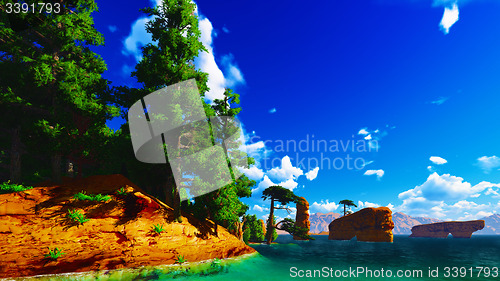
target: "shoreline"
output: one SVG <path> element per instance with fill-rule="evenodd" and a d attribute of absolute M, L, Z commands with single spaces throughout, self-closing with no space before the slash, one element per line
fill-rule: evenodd
<path fill-rule="evenodd" d="M 106 270 L 80 272 L 76 272 L 56 274 L 47 274 L 23 277 L 5 278 L 0 278 L 0 281 L 9 281 L 32 280 L 44 281 L 55 280 L 61 281 L 68 280 L 131 280 L 139 276 L 158 275 L 165 278 L 174 278 L 178 276 L 193 275 L 206 273 L 211 274 L 215 274 L 221 271 L 224 267 L 235 263 L 240 262 L 259 256 L 259 252 L 254 252 L 238 256 L 222 259 L 220 259 L 220 263 L 216 264 L 213 259 L 194 262 L 188 262 L 181 264 L 167 264 L 152 266 L 142 266 L 135 268 L 125 268 Z"/>

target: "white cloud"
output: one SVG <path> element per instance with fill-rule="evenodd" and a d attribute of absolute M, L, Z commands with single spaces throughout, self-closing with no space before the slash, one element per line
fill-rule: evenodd
<path fill-rule="evenodd" d="M 359 130 L 358 134 L 361 135 L 368 135 L 369 133 L 367 130 L 367 128 L 363 128 Z"/>
<path fill-rule="evenodd" d="M 378 170 L 369 170 L 365 171 L 364 175 L 368 176 L 372 175 L 376 175 L 377 177 L 377 179 L 381 179 L 385 173 L 384 170 L 380 169 Z"/>
<path fill-rule="evenodd" d="M 370 208 L 375 208 L 380 207 L 380 205 L 375 203 L 367 202 L 369 201 L 361 202 L 363 201 L 358 201 L 358 205 L 357 203 L 359 209 L 367 208 L 372 207 Z"/>
<path fill-rule="evenodd" d="M 267 211 L 269 211 L 269 208 L 258 206 L 260 205 L 254 205 L 253 208 L 254 211 L 262 212 Z"/>
<path fill-rule="evenodd" d="M 500 167 L 500 158 L 496 156 L 492 156 L 488 157 L 487 156 L 483 156 L 477 159 L 477 164 L 485 173 L 489 173 L 492 170 L 496 168 Z"/>
<path fill-rule="evenodd" d="M 252 193 L 255 193 L 259 191 L 264 190 L 269 187 L 275 185 L 277 185 L 272 181 L 271 181 L 267 175 L 265 175 L 262 181 L 258 184 L 256 188 L 252 189 Z"/>
<path fill-rule="evenodd" d="M 208 52 L 200 52 L 198 56 L 195 60 L 195 64 L 196 68 L 208 74 L 208 80 L 207 84 L 210 90 L 204 95 L 209 102 L 215 99 L 222 99 L 226 87 L 233 87 L 239 84 L 244 84 L 245 82 L 243 75 L 235 62 L 232 54 L 225 55 L 221 57 L 221 61 L 224 71 L 217 65 L 213 48 L 213 38 L 216 34 L 209 19 L 198 13 L 197 6 L 195 12 L 199 17 L 199 28 L 201 33 L 200 40 Z M 124 39 L 122 54 L 134 56 L 138 63 L 142 58 L 141 47 L 153 42 L 150 34 L 146 32 L 145 26 L 154 17 L 144 17 L 136 20 L 131 26 L 131 30 L 128 36 Z M 160 5 L 162 0 L 150 1 L 154 5 Z"/>
<path fill-rule="evenodd" d="M 447 160 L 441 157 L 435 156 L 431 156 L 429 160 L 435 164 L 440 165 L 447 163 Z"/>
<path fill-rule="evenodd" d="M 241 168 L 240 166 L 239 170 L 246 175 L 249 179 L 257 181 L 263 178 L 264 174 L 263 170 L 259 168 L 254 165 L 250 166 L 252 167 L 246 168 Z"/>
<path fill-rule="evenodd" d="M 229 29 L 228 29 L 224 26 L 223 28 L 222 26 L 222 31 L 225 33 L 230 33 Z"/>
<path fill-rule="evenodd" d="M 329 200 L 326 200 L 326 202 L 322 200 L 321 199 L 320 203 L 315 202 L 311 205 L 310 209 L 315 212 L 319 212 L 326 213 L 331 212 L 335 210 L 340 206 L 335 203 L 336 202 L 329 202 Z"/>
<path fill-rule="evenodd" d="M 317 177 L 319 169 L 319 167 L 316 167 L 305 174 L 306 178 L 311 181 L 313 180 Z"/>
<path fill-rule="evenodd" d="M 434 172 L 434 168 L 431 166 L 427 166 L 427 170 L 431 172 Z"/>
<path fill-rule="evenodd" d="M 243 75 L 234 60 L 234 56 L 231 54 L 226 55 L 222 56 L 221 63 L 225 70 L 225 75 L 226 77 L 225 82 L 225 86 L 228 87 L 233 87 L 238 84 L 244 84 L 245 82 Z"/>
<path fill-rule="evenodd" d="M 268 112 L 271 114 L 276 113 L 277 109 L 276 111 L 276 108 L 271 108 Z"/>
<path fill-rule="evenodd" d="M 441 105 L 448 100 L 448 97 L 441 97 L 436 100 L 432 101 L 431 100 L 431 104 Z"/>
<path fill-rule="evenodd" d="M 133 55 L 138 63 L 141 60 L 142 56 L 141 48 L 149 43 L 152 43 L 152 38 L 150 34 L 146 32 L 145 26 L 152 18 L 140 18 L 133 23 L 132 22 L 131 30 L 130 34 L 126 37 L 123 43 L 125 48 L 122 50 L 122 54 L 127 55 Z"/>
<path fill-rule="evenodd" d="M 117 31 L 117 26 L 113 25 L 109 25 L 108 28 L 110 32 L 115 33 L 113 32 Z"/>
<path fill-rule="evenodd" d="M 447 7 L 444 8 L 444 11 L 442 19 L 440 23 L 441 28 L 445 34 L 448 34 L 451 27 L 452 26 L 459 20 L 459 11 L 458 7 L 456 3 L 455 2 L 451 8 Z"/>
<path fill-rule="evenodd" d="M 195 60 L 195 64 L 199 70 L 200 70 L 209 74 L 208 82 L 209 92 L 205 93 L 206 98 L 211 101 L 215 99 L 222 99 L 225 90 L 226 82 L 224 75 L 222 71 L 217 64 L 214 57 L 212 42 L 213 28 L 212 24 L 209 19 L 201 16 L 199 18 L 199 28 L 201 32 L 200 40 L 206 48 L 208 52 L 200 52 L 198 57 Z"/>
<path fill-rule="evenodd" d="M 365 141 L 367 141 L 370 150 L 378 151 L 380 147 L 379 142 L 383 137 L 387 136 L 388 132 L 387 131 L 378 129 L 371 131 L 366 127 L 360 129 L 357 134 L 362 136 Z M 388 126 L 390 125 L 386 125 L 387 130 L 388 129 L 392 129 L 396 128 L 394 126 L 390 127 Z"/>
<path fill-rule="evenodd" d="M 284 156 L 281 161 L 281 167 L 279 168 L 277 167 L 270 170 L 266 173 L 268 176 L 274 180 L 279 181 L 286 181 L 290 179 L 297 179 L 300 175 L 304 175 L 302 169 L 293 166 L 289 157 L 290 156 Z"/>
<path fill-rule="evenodd" d="M 493 187 L 499 188 L 500 184 L 496 184 L 484 181 L 477 184 L 473 185 L 465 181 L 460 177 L 452 176 L 448 174 L 440 175 L 432 173 L 423 184 L 399 194 L 399 199 L 404 200 L 402 204 L 394 208 L 398 211 L 404 212 L 413 216 L 422 216 L 433 217 L 441 219 L 457 219 L 461 220 L 466 219 L 477 219 L 483 217 L 488 213 L 500 211 L 500 205 L 482 204 L 466 200 L 469 198 L 473 199 L 478 197 L 484 192 L 485 195 L 497 196 L 496 191 Z"/>
<path fill-rule="evenodd" d="M 484 181 L 478 184 L 473 186 L 469 183 L 464 181 L 463 178 L 454 176 L 447 174 L 439 175 L 435 172 L 433 172 L 422 185 L 417 186 L 414 188 L 401 193 L 398 196 L 401 200 L 421 197 L 433 201 L 459 200 L 464 199 L 472 195 L 485 190 L 490 187 L 498 187 L 500 184 L 495 184 Z"/>

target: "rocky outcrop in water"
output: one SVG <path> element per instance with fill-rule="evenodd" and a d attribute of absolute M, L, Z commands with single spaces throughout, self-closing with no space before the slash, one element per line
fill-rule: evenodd
<path fill-rule="evenodd" d="M 426 217 L 413 217 L 400 212 L 397 212 L 392 214 L 392 219 L 394 223 L 393 235 L 399 234 L 403 234 L 407 235 L 411 234 L 411 229 L 413 226 L 432 223 L 441 222 L 442 220 Z"/>
<path fill-rule="evenodd" d="M 418 237 L 441 238 L 446 238 L 451 233 L 454 238 L 470 238 L 473 232 L 483 229 L 485 226 L 485 220 L 475 220 L 473 221 L 468 221 L 458 222 L 460 221 L 443 222 L 414 226 L 412 229 L 412 233 L 409 237 Z"/>
<path fill-rule="evenodd" d="M 329 224 L 329 240 L 349 240 L 356 237 L 358 241 L 377 242 L 392 242 L 393 238 L 392 229 L 394 228 L 394 224 L 392 220 L 392 213 L 390 209 L 386 207 L 381 207 L 377 208 L 365 208 L 357 212 L 336 219 Z"/>
<path fill-rule="evenodd" d="M 297 201 L 296 208 L 296 215 L 295 226 L 308 229 L 307 230 L 306 234 L 310 230 L 309 211 L 309 204 L 307 200 L 303 197 L 300 197 L 300 199 L 298 203 Z M 292 236 L 294 240 L 308 240 L 306 239 L 295 236 Z"/>
<path fill-rule="evenodd" d="M 173 264 L 180 255 L 190 262 L 219 258 L 226 258 L 256 252 L 225 229 L 207 220 L 201 221 L 188 214 L 182 214 L 183 223 L 173 222 L 173 210 L 157 199 L 148 195 L 138 187 L 121 175 L 95 176 L 84 179 L 65 181 L 59 185 L 49 184 L 21 192 L 0 195 L 0 278 L 101 270 Z M 72 197 L 82 191 L 91 194 L 109 194 L 109 198 L 103 202 L 83 200 L 78 200 Z M 81 224 L 69 219 L 68 211 L 76 210 L 85 215 L 89 220 Z M 64 254 L 56 259 L 45 258 L 45 254 L 57 247 Z M 152 230 L 155 225 L 163 229 L 159 234 Z M 116 191 L 123 187 L 122 194 Z"/>

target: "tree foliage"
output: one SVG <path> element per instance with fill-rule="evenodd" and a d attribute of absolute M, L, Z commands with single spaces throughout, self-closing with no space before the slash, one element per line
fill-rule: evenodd
<path fill-rule="evenodd" d="M 106 69 L 106 65 L 100 57 L 90 50 L 90 46 L 102 45 L 104 40 L 101 34 L 95 29 L 91 14 L 98 9 L 93 0 L 80 1 L 60 1 L 61 8 L 59 13 L 4 13 L 5 5 L 0 3 L 0 83 L 0 129 L 4 132 L 3 136 L 10 136 L 10 140 L 3 139 L 3 143 L 10 143 L 10 148 L 4 146 L 3 150 L 9 154 L 9 177 L 14 181 L 21 181 L 21 155 L 30 153 L 40 155 L 45 154 L 52 164 L 52 178 L 59 181 L 62 168 L 60 160 L 64 157 L 79 163 L 79 169 L 86 163 L 95 163 L 97 158 L 92 141 L 106 136 L 105 121 L 119 113 L 117 109 L 105 101 L 108 94 L 108 82 L 100 77 Z M 37 6 L 37 1 L 24 1 L 28 4 L 33 3 Z"/>
<path fill-rule="evenodd" d="M 344 205 L 344 217 L 347 213 L 346 206 L 348 207 L 352 206 L 357 207 L 357 205 L 351 200 L 346 199 L 342 200 L 338 203 Z"/>

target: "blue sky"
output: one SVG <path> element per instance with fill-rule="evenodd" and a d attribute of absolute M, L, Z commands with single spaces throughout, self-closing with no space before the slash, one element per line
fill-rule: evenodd
<path fill-rule="evenodd" d="M 269 203 L 260 198 L 262 190 L 270 185 L 281 184 L 310 201 L 310 212 L 341 212 L 338 202 L 343 199 L 351 199 L 361 207 L 380 205 L 415 216 L 428 216 L 443 219 L 474 219 L 500 212 L 500 129 L 500 40 L 499 1 L 392 0 L 322 1 L 307 5 L 302 1 L 213 1 L 197 1 L 203 42 L 210 51 L 197 58 L 196 66 L 210 74 L 208 98 L 220 97 L 223 87 L 230 87 L 240 94 L 243 109 L 240 118 L 244 126 L 248 150 L 259 162 L 245 172 L 258 182 L 252 197 L 244 200 L 260 218 L 265 217 Z M 140 56 L 140 47 L 151 40 L 142 28 L 148 19 L 137 10 L 155 3 L 148 1 L 126 1 L 119 7 L 110 2 L 96 0 L 101 12 L 94 14 L 96 28 L 104 35 L 106 46 L 94 48 L 108 63 L 108 71 L 103 75 L 117 85 L 139 86 L 129 75 Z M 278 213 L 281 218 L 288 215 L 285 211 Z M 118 120 L 109 123 L 116 128 Z"/>

